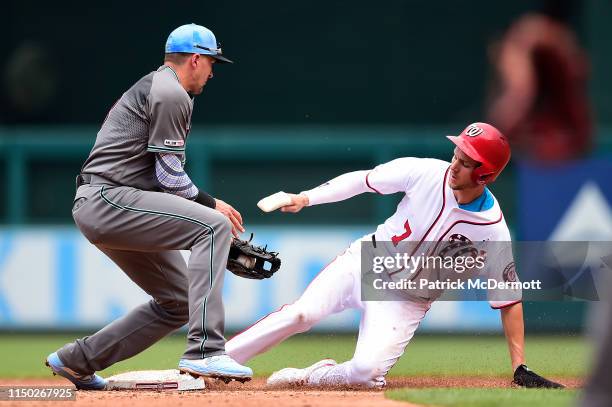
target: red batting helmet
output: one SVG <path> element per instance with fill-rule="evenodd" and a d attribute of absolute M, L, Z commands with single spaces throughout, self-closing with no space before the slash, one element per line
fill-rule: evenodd
<path fill-rule="evenodd" d="M 446 136 L 468 156 L 482 165 L 473 170 L 472 176 L 473 180 L 480 184 L 485 184 L 493 182 L 501 172 L 510 160 L 511 153 L 509 144 L 507 140 L 499 130 L 489 124 L 476 122 L 471 124 L 458 136 Z"/>

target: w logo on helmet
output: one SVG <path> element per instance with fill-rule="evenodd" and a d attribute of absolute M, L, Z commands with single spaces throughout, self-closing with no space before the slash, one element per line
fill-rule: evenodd
<path fill-rule="evenodd" d="M 476 125 L 477 124 L 470 124 L 465 130 L 465 135 L 469 136 L 470 137 L 475 137 L 483 133 L 484 130 Z"/>

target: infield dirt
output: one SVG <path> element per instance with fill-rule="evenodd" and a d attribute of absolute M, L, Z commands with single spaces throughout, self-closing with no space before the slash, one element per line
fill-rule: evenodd
<path fill-rule="evenodd" d="M 168 406 L 177 407 L 228 406 L 251 407 L 259 406 L 288 407 L 307 407 L 322 406 L 326 407 L 405 406 L 410 404 L 386 399 L 383 391 L 342 388 L 327 390 L 300 388 L 269 389 L 265 387 L 265 379 L 258 378 L 244 384 L 233 382 L 227 385 L 217 381 L 208 381 L 206 390 L 191 392 L 118 391 L 92 392 L 78 391 L 75 402 L 71 402 L 69 406 L 154 407 Z M 509 387 L 509 380 L 505 378 L 463 377 L 390 377 L 387 388 L 461 387 L 504 388 Z M 0 385 L 5 386 L 15 385 L 24 386 L 65 386 L 66 380 L 55 378 L 53 379 L 6 379 L 0 381 Z M 0 406 L 11 406 L 24 407 L 28 405 L 58 407 L 57 401 L 43 402 L 0 402 Z M 571 388 L 578 388 L 582 382 L 577 379 L 557 379 Z"/>

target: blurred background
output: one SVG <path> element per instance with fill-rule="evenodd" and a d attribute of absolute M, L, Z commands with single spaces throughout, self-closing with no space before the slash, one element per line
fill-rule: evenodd
<path fill-rule="evenodd" d="M 512 162 L 491 189 L 499 199 L 515 240 L 612 240 L 612 81 L 606 80 L 612 68 L 612 54 L 609 50 L 611 3 L 603 0 L 494 2 L 482 0 L 466 2 L 382 1 L 329 2 L 241 1 L 215 3 L 184 1 L 176 5 L 154 1 L 76 3 L 6 0 L 0 20 L 0 175 L 0 329 L 6 332 L 34 330 L 85 330 L 100 327 L 146 299 L 145 295 L 80 235 L 71 219 L 74 179 L 94 142 L 99 127 L 110 107 L 137 79 L 162 65 L 164 40 L 175 27 L 192 21 L 212 29 L 233 65 L 218 65 L 203 94 L 196 98 L 186 166 L 196 184 L 235 206 L 243 215 L 248 232 L 282 254 L 284 268 L 272 281 L 254 282 L 226 276 L 225 295 L 228 329 L 238 330 L 285 303 L 293 301 L 319 270 L 356 238 L 370 231 L 392 214 L 400 196 L 364 195 L 343 203 L 311 208 L 295 216 L 261 213 L 255 205 L 260 198 L 279 190 L 299 193 L 344 172 L 368 168 L 404 155 L 450 159 L 452 150 L 444 135 L 459 133 L 469 122 L 489 121 L 501 128 L 512 141 L 514 154 Z M 485 303 L 444 302 L 435 305 L 422 326 L 424 332 L 500 332 L 499 315 Z M 525 304 L 527 332 L 582 333 L 586 327 L 586 304 L 581 302 L 541 303 Z M 359 316 L 348 312 L 319 325 L 318 330 L 354 332 Z"/>

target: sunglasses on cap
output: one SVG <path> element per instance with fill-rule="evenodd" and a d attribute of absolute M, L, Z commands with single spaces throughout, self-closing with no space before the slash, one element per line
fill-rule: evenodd
<path fill-rule="evenodd" d="M 202 46 L 198 44 L 194 44 L 195 47 L 201 49 L 209 51 L 214 53 L 218 55 L 222 55 L 222 51 L 221 44 L 219 43 L 217 43 L 217 47 L 219 48 L 211 48 Z"/>

